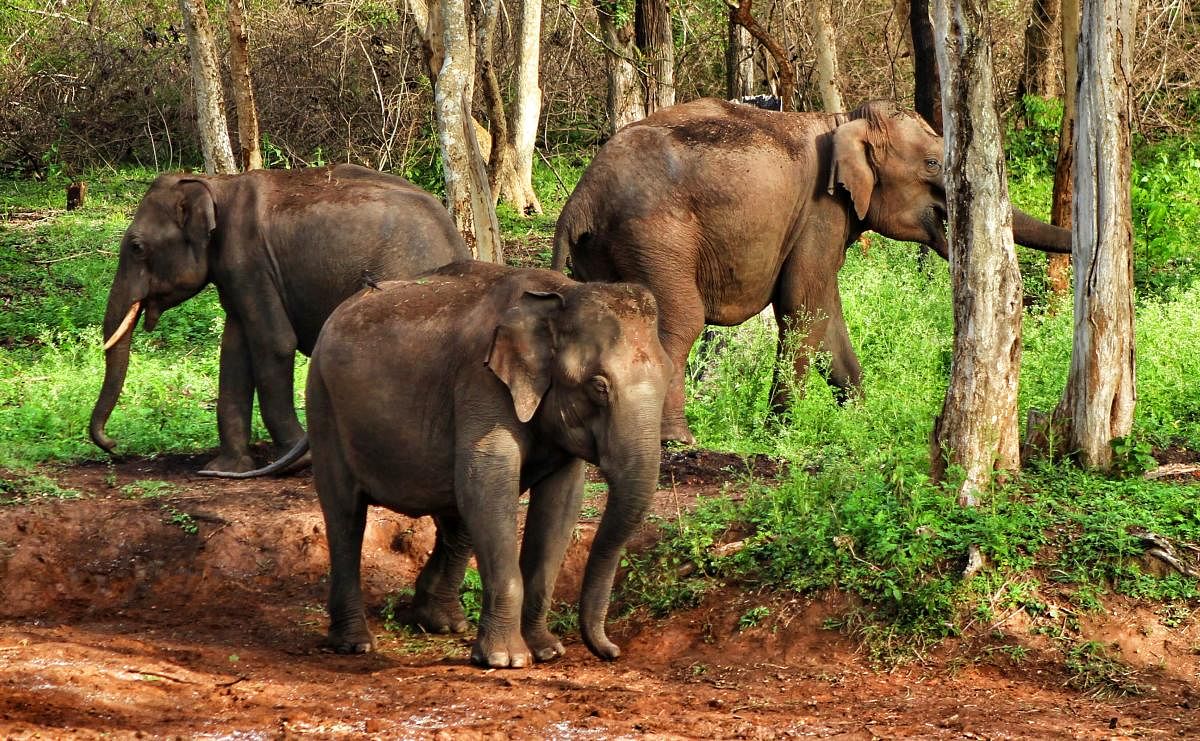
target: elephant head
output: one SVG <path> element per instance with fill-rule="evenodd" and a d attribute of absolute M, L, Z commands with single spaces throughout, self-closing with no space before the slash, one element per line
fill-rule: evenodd
<path fill-rule="evenodd" d="M 111 453 L 116 443 L 105 434 L 104 428 L 121 392 L 128 367 L 132 332 L 140 316 L 144 318 L 144 328 L 153 330 L 162 312 L 197 294 L 207 284 L 210 244 L 217 226 L 215 204 L 209 185 L 205 180 L 165 174 L 156 179 L 142 200 L 122 240 L 116 273 L 110 290 L 103 325 L 106 359 L 105 375 L 100 394 L 92 413 L 89 431 L 91 438 L 100 447 Z"/>
<path fill-rule="evenodd" d="M 658 339 L 655 298 L 643 287 L 627 284 L 581 284 L 564 286 L 557 292 L 528 292 L 501 317 L 486 364 L 508 389 L 519 421 L 534 424 L 544 438 L 554 439 L 565 452 L 599 466 L 609 484 L 608 501 L 588 558 L 580 601 L 580 622 L 585 643 L 596 656 L 612 660 L 621 652 L 605 635 L 604 623 L 621 550 L 643 518 L 657 484 L 660 455 L 659 433 L 662 404 L 673 367 Z"/>
<path fill-rule="evenodd" d="M 948 259 L 945 223 L 948 215 L 943 168 L 944 140 L 916 113 L 896 109 L 891 103 L 875 101 L 862 106 L 834 130 L 832 163 L 827 191 L 833 195 L 839 185 L 849 193 L 856 217 L 865 227 L 894 239 L 925 244 Z M 1069 253 L 1071 249 L 1071 233 L 1043 222 L 1013 208 L 1013 237 L 1018 244 L 1048 252 Z"/>

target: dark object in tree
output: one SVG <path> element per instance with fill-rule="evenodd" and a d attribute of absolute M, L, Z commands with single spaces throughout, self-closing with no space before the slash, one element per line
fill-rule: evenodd
<path fill-rule="evenodd" d="M 943 132 L 940 95 L 941 85 L 935 49 L 933 29 L 929 14 L 928 0 L 912 0 L 910 14 L 910 25 L 913 47 L 914 69 L 914 108 L 931 126 L 939 135 Z"/>
<path fill-rule="evenodd" d="M 726 0 L 732 9 L 731 17 L 769 50 L 779 69 L 779 96 L 782 101 L 782 111 L 794 111 L 794 71 L 786 50 L 759 24 L 752 14 L 752 0 L 740 0 L 736 3 L 732 0 Z"/>
<path fill-rule="evenodd" d="M 74 210 L 82 206 L 86 200 L 87 188 L 86 182 L 80 181 L 76 181 L 67 186 L 66 195 L 66 211 Z"/>
<path fill-rule="evenodd" d="M 745 96 L 731 100 L 733 102 L 754 106 L 765 110 L 782 111 L 782 101 L 780 97 L 766 94 L 758 94 L 760 95 Z"/>

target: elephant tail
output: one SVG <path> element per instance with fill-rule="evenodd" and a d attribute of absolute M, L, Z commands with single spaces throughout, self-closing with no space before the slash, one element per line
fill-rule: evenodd
<path fill-rule="evenodd" d="M 309 437 L 305 435 L 288 451 L 280 458 L 264 467 L 246 472 L 231 472 L 211 470 L 200 470 L 198 475 L 230 479 L 246 479 L 277 474 L 285 471 L 298 462 L 309 449 Z"/>

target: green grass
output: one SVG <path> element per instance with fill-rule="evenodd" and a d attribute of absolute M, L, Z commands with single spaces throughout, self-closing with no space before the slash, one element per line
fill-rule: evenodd
<path fill-rule="evenodd" d="M 974 620 L 995 619 L 1000 610 L 1022 609 L 1037 617 L 1050 609 L 1047 593 L 1066 594 L 1074 610 L 1096 609 L 1109 593 L 1163 602 L 1190 616 L 1199 604 L 1196 583 L 1177 575 L 1155 576 L 1141 569 L 1137 527 L 1179 543 L 1200 543 L 1200 514 L 1195 487 L 1084 473 L 1064 464 L 1040 464 L 984 493 L 979 507 L 967 511 L 928 479 L 928 438 L 945 390 L 952 348 L 952 311 L 948 271 L 939 259 L 919 270 L 914 246 L 873 237 L 868 253 L 852 246 L 840 278 L 849 332 L 863 362 L 866 396 L 838 406 L 818 371 L 827 360 L 818 355 L 787 415 L 774 421 L 768 417 L 775 330 L 754 322 L 725 332 L 729 343 L 714 355 L 706 377 L 689 385 L 687 413 L 702 446 L 748 453 L 766 453 L 789 461 L 789 472 L 777 483 L 738 481 L 742 502 L 716 497 L 679 522 L 663 523 L 665 539 L 652 551 L 627 557 L 630 570 L 621 587 L 625 605 L 662 615 L 696 602 L 725 580 L 803 593 L 835 587 L 854 596 L 861 608 L 837 622 L 867 639 L 881 661 L 959 631 Z M 86 437 L 87 420 L 103 373 L 99 326 L 120 236 L 153 173 L 134 170 L 90 172 L 89 204 L 78 212 L 62 212 L 63 183 L 0 182 L 0 467 L 15 471 L 0 482 L 0 504 L 76 495 L 29 468 L 41 462 L 104 458 Z M 1200 177 L 1193 145 L 1140 149 L 1135 181 L 1137 382 L 1136 428 L 1120 452 L 1134 473 L 1152 448 L 1200 449 L 1200 265 L 1196 260 Z M 155 333 L 137 332 L 126 388 L 108 426 L 124 452 L 146 455 L 167 451 L 198 452 L 216 446 L 215 403 L 221 314 L 212 290 L 164 314 Z M 1025 316 L 1020 408 L 1049 410 L 1063 393 L 1071 347 L 1071 308 L 1046 296 L 1039 254 L 1021 252 L 1026 288 L 1038 299 Z M 525 245 L 532 264 L 546 264 L 555 217 L 586 163 L 583 157 L 565 154 L 535 166 L 535 182 L 547 214 L 532 219 L 501 210 L 505 238 Z M 1012 199 L 1030 212 L 1044 217 L 1050 191 L 1048 172 L 1033 166 L 1013 169 Z M 1115 674 L 1096 652 L 1083 647 L 1072 657 L 1083 676 Z M 960 580 L 966 544 L 978 544 L 989 567 L 969 581 Z M 747 545 L 733 556 L 715 558 L 711 546 L 725 541 L 734 526 Z M 163 492 L 155 482 L 139 482 L 125 496 L 153 497 Z M 743 628 L 770 622 L 769 606 L 746 613 Z M 181 512 L 163 514 L 182 529 L 194 526 Z M 303 389 L 305 363 L 297 364 L 297 389 Z M 474 601 L 479 586 L 472 582 L 464 597 Z M 267 439 L 256 416 L 255 438 Z"/>

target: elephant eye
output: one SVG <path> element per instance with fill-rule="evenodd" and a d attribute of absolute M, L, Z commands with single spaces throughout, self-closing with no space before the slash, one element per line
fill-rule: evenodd
<path fill-rule="evenodd" d="M 930 158 L 925 160 L 925 166 L 931 171 L 936 171 L 940 169 L 940 163 L 938 160 Z"/>
<path fill-rule="evenodd" d="M 144 246 L 138 241 L 134 241 L 130 243 L 130 250 L 132 254 L 139 257 L 143 255 L 145 251 Z"/>
<path fill-rule="evenodd" d="M 610 389 L 610 385 L 607 379 L 602 375 L 596 375 L 591 378 L 588 383 L 589 394 L 597 403 L 604 404 L 608 404 Z"/>

